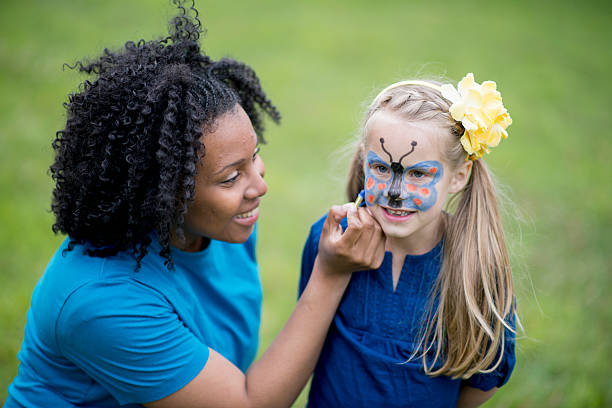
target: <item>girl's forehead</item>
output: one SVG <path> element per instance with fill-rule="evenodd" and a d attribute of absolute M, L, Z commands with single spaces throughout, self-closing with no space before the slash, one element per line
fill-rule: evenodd
<path fill-rule="evenodd" d="M 413 122 L 403 119 L 397 115 L 377 113 L 367 122 L 365 138 L 365 152 L 372 151 L 376 153 L 381 157 L 389 161 L 389 153 L 395 161 L 413 149 L 411 153 L 402 160 L 402 164 L 424 160 L 441 160 L 441 149 L 445 135 L 442 128 L 431 122 Z"/>

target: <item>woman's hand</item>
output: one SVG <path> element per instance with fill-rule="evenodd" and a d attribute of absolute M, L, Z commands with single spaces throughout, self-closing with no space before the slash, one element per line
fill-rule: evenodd
<path fill-rule="evenodd" d="M 322 233 L 319 243 L 319 250 L 317 262 L 324 273 L 347 273 L 359 270 L 378 268 L 383 261 L 385 249 L 385 238 L 380 226 L 365 207 L 357 208 L 350 202 L 342 206 L 333 206 L 330 210 L 322 229 Z M 347 229 L 343 231 L 339 221 L 347 217 Z"/>

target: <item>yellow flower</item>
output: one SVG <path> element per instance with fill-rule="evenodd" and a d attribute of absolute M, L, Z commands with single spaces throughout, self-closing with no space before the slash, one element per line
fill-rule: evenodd
<path fill-rule="evenodd" d="M 496 89 L 496 83 L 492 81 L 486 81 L 481 84 L 475 82 L 473 73 L 468 73 L 458 84 L 458 90 L 450 84 L 441 85 L 441 94 L 452 103 L 449 111 L 454 120 L 460 121 L 465 129 L 465 133 L 460 140 L 470 159 L 477 159 L 490 152 L 490 148 L 498 145 L 502 138 L 508 138 L 507 127 L 513 122 L 503 105 L 501 95 Z"/>

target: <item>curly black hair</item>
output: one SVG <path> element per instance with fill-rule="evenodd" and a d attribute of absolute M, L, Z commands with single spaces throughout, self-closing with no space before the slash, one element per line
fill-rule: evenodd
<path fill-rule="evenodd" d="M 66 127 L 58 132 L 52 144 L 56 159 L 49 169 L 55 184 L 51 208 L 56 218 L 52 230 L 69 236 L 68 250 L 72 250 L 76 244 L 88 243 L 88 255 L 106 257 L 125 250 L 134 252 L 139 267 L 151 241 L 151 233 L 156 232 L 162 247 L 161 255 L 169 269 L 173 268 L 170 252 L 170 239 L 173 232 L 181 236 L 184 217 L 194 196 L 196 166 L 205 154 L 205 148 L 200 140 L 202 133 L 213 128 L 216 119 L 239 104 L 247 113 L 261 143 L 264 129 L 262 114 L 268 114 L 276 124 L 280 121 L 280 114 L 265 94 L 254 71 L 247 65 L 229 58 L 213 61 L 200 49 L 199 38 L 203 30 L 192 1 L 188 8 L 179 0 L 174 0 L 180 12 L 170 22 L 169 37 L 151 41 L 128 42 L 118 51 L 104 50 L 101 56 L 92 61 L 79 62 L 67 67 L 95 76 L 93 80 L 85 80 L 76 92 L 68 95 Z"/>

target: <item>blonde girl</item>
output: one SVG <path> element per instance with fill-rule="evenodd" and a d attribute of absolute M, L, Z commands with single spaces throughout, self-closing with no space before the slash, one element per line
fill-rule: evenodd
<path fill-rule="evenodd" d="M 433 81 L 403 81 L 390 85 L 376 96 L 367 111 L 359 144 L 350 167 L 347 189 L 349 201 L 362 196 L 367 207 L 386 235 L 385 259 L 378 269 L 360 272 L 353 276 L 334 319 L 316 368 L 309 396 L 309 407 L 349 406 L 354 407 L 470 407 L 480 405 L 508 380 L 514 366 L 514 295 L 511 271 L 492 176 L 481 156 L 507 137 L 506 129 L 511 121 L 493 81 L 477 84 L 469 73 L 456 88 Z M 324 217 L 312 226 L 304 249 L 300 287 L 305 288 L 316 258 Z"/>

